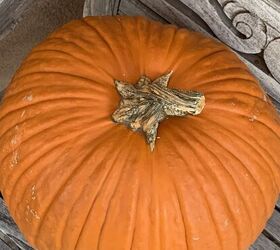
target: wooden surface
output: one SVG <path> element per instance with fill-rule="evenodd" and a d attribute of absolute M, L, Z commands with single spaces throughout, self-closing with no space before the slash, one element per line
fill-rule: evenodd
<path fill-rule="evenodd" d="M 34 1 L 32 0 L 0 0 L 0 40 L 2 39 L 10 32 L 14 29 L 16 25 L 20 20 L 23 13 L 28 6 L 30 4 Z"/>

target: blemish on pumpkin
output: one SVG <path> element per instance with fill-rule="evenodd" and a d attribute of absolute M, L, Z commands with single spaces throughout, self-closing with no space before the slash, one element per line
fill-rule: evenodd
<path fill-rule="evenodd" d="M 224 222 L 224 227 L 227 227 L 229 224 L 229 220 L 227 218 Z"/>
<path fill-rule="evenodd" d="M 40 219 L 40 216 L 38 214 L 34 209 L 30 209 L 30 213 L 33 214 L 31 215 L 37 219 Z"/>
<path fill-rule="evenodd" d="M 27 110 L 23 110 L 23 112 L 21 114 L 21 118 L 24 118 L 26 111 Z"/>
<path fill-rule="evenodd" d="M 252 122 L 256 120 L 257 116 L 255 115 L 254 115 L 250 117 L 249 120 L 250 121 Z"/>
<path fill-rule="evenodd" d="M 200 239 L 200 237 L 196 236 L 191 238 L 196 241 Z"/>
<path fill-rule="evenodd" d="M 31 189 L 31 199 L 34 200 L 36 199 L 36 187 L 34 184 Z"/>
<path fill-rule="evenodd" d="M 267 101 L 267 97 L 265 93 L 264 92 L 263 99 L 266 103 Z"/>
<path fill-rule="evenodd" d="M 16 145 L 18 141 L 17 138 L 17 136 L 14 136 L 11 141 L 11 144 Z"/>
<path fill-rule="evenodd" d="M 233 106 L 236 106 L 236 103 L 235 102 L 231 102 L 232 107 Z"/>
<path fill-rule="evenodd" d="M 10 167 L 13 168 L 17 166 L 19 162 L 20 159 L 18 150 L 16 150 L 12 152 L 12 154 L 10 162 Z"/>
<path fill-rule="evenodd" d="M 32 93 L 24 97 L 23 98 L 24 101 L 31 102 L 33 99 Z"/>

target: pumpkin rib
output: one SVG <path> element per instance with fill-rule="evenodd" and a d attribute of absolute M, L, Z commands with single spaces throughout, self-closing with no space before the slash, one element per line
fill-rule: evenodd
<path fill-rule="evenodd" d="M 29 77 L 33 75 L 40 74 L 40 75 L 43 74 L 52 74 L 67 75 L 67 76 L 81 79 L 95 83 L 95 81 L 93 79 L 87 78 L 83 76 L 77 75 L 71 73 L 65 72 L 46 71 L 37 71 L 33 72 L 30 72 L 24 75 L 22 75 L 19 77 L 15 78 L 13 82 L 16 83 L 17 80 L 21 81 L 23 77 L 24 78 Z M 88 85 L 92 86 L 91 84 Z"/>
<path fill-rule="evenodd" d="M 50 100 L 42 100 L 44 101 L 34 102 L 34 101 L 30 104 L 29 105 L 21 106 L 19 108 L 12 110 L 8 110 L 5 115 L 0 117 L 0 121 L 1 123 L 3 119 L 6 119 L 6 116 L 12 114 L 28 107 L 28 108 L 43 104 L 48 103 Z M 64 101 L 66 100 L 73 101 L 73 99 L 77 101 L 83 101 L 87 100 L 88 101 L 95 102 L 95 101 L 89 98 L 72 98 L 66 97 L 68 98 L 59 98 L 53 99 L 50 101 Z"/>
<path fill-rule="evenodd" d="M 37 50 L 33 51 L 31 56 L 28 59 L 28 63 L 33 60 L 41 60 L 41 57 L 43 57 L 48 60 L 49 58 L 54 59 L 61 59 L 63 58 L 58 57 L 55 57 L 55 55 L 63 54 L 67 57 L 65 58 L 62 59 L 64 60 L 67 62 L 68 58 L 70 61 L 71 59 L 83 64 L 85 67 L 89 67 L 91 68 L 95 66 L 93 65 L 81 58 L 79 58 L 63 50 L 53 49 L 45 49 L 43 50 Z M 53 53 L 54 55 L 51 54 Z"/>
<path fill-rule="evenodd" d="M 48 94 L 43 93 L 39 91 L 43 88 L 41 86 L 33 87 L 21 91 L 15 94 L 8 96 L 7 95 L 6 101 L 9 101 L 8 100 L 16 97 L 17 98 L 23 99 L 25 96 L 22 94 L 27 94 L 31 92 L 32 90 L 32 94 L 36 93 L 36 91 L 39 92 L 39 96 L 37 92 L 36 99 L 38 99 L 38 97 L 46 97 L 46 99 L 40 99 L 40 101 L 51 101 L 63 98 L 79 99 L 80 100 L 84 99 L 89 100 L 94 100 L 92 97 L 92 92 L 98 92 L 96 93 L 103 94 L 100 89 L 93 89 L 91 93 L 89 90 L 76 87 L 68 88 L 64 88 L 64 90 L 62 85 L 52 85 L 50 88 L 48 85 Z M 50 98 L 50 96 L 55 95 L 53 94 L 57 94 L 56 98 Z M 106 90 L 102 89 L 104 93 L 108 92 Z M 69 91 L 70 89 L 73 93 L 68 92 L 68 93 L 65 91 Z M 58 95 L 63 94 L 61 97 Z M 79 96 L 78 94 L 83 94 L 81 95 Z M 67 95 L 71 95 L 72 96 L 67 96 Z M 88 96 L 87 98 L 86 96 L 87 94 Z M 82 96 L 82 95 L 86 95 L 84 96 Z M 62 93 L 59 92 L 64 92 Z M 73 95 L 74 92 L 74 97 Z"/>
<path fill-rule="evenodd" d="M 49 37 L 45 42 L 43 48 L 40 48 L 40 44 L 39 47 L 34 49 L 32 52 L 36 52 L 34 53 L 48 51 L 61 52 L 64 54 L 68 55 L 76 60 L 80 60 L 89 65 L 93 67 L 97 66 L 90 60 L 91 58 L 88 53 L 83 53 L 85 50 L 77 45 L 71 41 L 58 37 Z M 78 55 L 82 53 L 82 57 L 77 57 L 77 55 L 73 55 L 74 52 L 78 52 Z M 57 42 L 62 42 L 62 44 L 58 45 Z M 64 46 L 67 45 L 68 47 Z M 87 58 L 87 60 L 84 59 Z"/>
<path fill-rule="evenodd" d="M 255 98 L 261 101 L 261 102 L 265 102 L 260 96 L 254 95 L 248 92 L 236 91 L 227 91 L 219 90 L 216 90 L 212 91 L 207 91 L 206 93 L 208 97 L 208 95 L 219 94 L 228 94 L 226 93 L 236 94 L 242 96 L 247 96 L 249 98 Z"/>
<path fill-rule="evenodd" d="M 83 232 L 85 230 L 86 222 L 92 210 L 94 203 L 95 205 L 96 200 L 100 194 L 100 193 L 104 188 L 105 183 L 113 169 L 113 165 L 112 163 L 110 167 L 108 167 L 108 170 L 103 179 L 93 198 L 92 199 L 91 205 L 88 207 L 88 211 L 86 216 L 85 217 L 84 223 L 81 224 L 82 226 L 80 230 L 80 232 L 77 238 L 74 249 L 78 249 L 79 239 L 80 239 Z M 113 162 L 118 158 L 122 151 L 122 146 L 125 145 L 126 139 L 119 147 L 119 151 L 114 156 L 114 160 L 111 161 Z M 90 173 L 89 178 L 94 174 L 95 170 L 95 169 Z M 86 157 L 91 157 L 91 156 L 90 152 Z M 115 147 L 111 146 L 112 151 L 113 151 Z M 94 148 L 95 151 L 99 144 Z M 101 143 L 103 143 L 102 140 Z"/>
<path fill-rule="evenodd" d="M 26 143 L 26 142 L 31 140 L 31 139 L 39 134 L 43 133 L 51 129 L 56 129 L 54 128 L 58 126 L 57 125 L 64 123 L 66 121 L 63 121 L 58 124 L 56 124 L 39 132 L 34 135 L 33 135 L 26 140 L 21 142 L 21 144 Z M 92 127 L 88 127 L 84 129 L 86 130 L 84 131 L 79 131 L 78 133 L 75 131 L 73 131 L 77 133 L 73 138 L 69 138 L 71 139 L 76 138 L 76 137 L 88 132 L 89 131 L 94 128 Z M 23 173 L 17 173 L 20 174 L 18 178 L 15 182 L 14 187 L 15 188 L 19 182 L 19 180 L 22 176 L 28 169 L 25 169 Z M 71 117 L 73 118 L 68 119 L 68 121 L 72 120 L 76 120 L 76 118 Z M 7 181 L 11 179 L 9 174 L 9 176 L 7 176 Z M 9 200 L 7 198 L 7 203 L 10 204 Z M 12 193 L 11 197 L 13 197 L 14 194 Z M 88 123 L 90 124 L 93 122 L 91 121 Z M 3 160 L 7 158 L 7 155 Z M 106 132 L 103 133 L 107 133 L 107 130 Z M 63 140 L 62 140 L 63 142 L 65 141 Z M 68 133 L 67 136 L 69 135 Z M 66 141 L 68 141 L 67 139 Z M 36 160 L 35 161 L 36 163 Z M 4 190 L 5 192 L 5 189 Z"/>
<path fill-rule="evenodd" d="M 216 220 L 213 212 L 209 202 L 207 196 L 205 195 L 206 193 L 200 182 L 201 181 L 198 181 L 196 176 L 194 173 L 194 171 L 189 168 L 189 172 L 192 176 L 196 183 L 198 183 L 199 188 L 200 192 L 199 193 L 202 198 L 204 201 L 208 211 L 209 219 L 212 223 L 215 230 L 218 241 L 216 242 L 222 242 L 221 237 L 219 232 L 215 226 L 216 222 Z M 169 142 L 172 146 L 173 150 L 175 151 L 177 156 L 179 156 L 182 161 L 188 166 L 189 166 L 188 162 L 185 159 L 179 151 L 179 150 L 175 144 L 174 145 L 173 141 L 171 137 L 169 140 Z M 190 240 L 187 238 L 189 238 L 186 234 L 187 240 L 185 241 L 189 242 L 187 244 L 188 247 L 190 244 Z M 189 148 L 193 151 L 193 149 L 187 141 L 185 142 L 187 143 Z M 185 223 L 184 227 L 187 229 L 189 227 L 186 225 L 190 223 Z M 182 215 L 186 220 L 187 222 L 187 215 Z M 222 245 L 220 243 L 220 249 L 223 249 Z M 188 250 L 190 249 L 188 248 L 187 248 Z"/>
<path fill-rule="evenodd" d="M 44 130 L 49 128 L 53 128 L 53 127 L 58 125 L 66 121 L 73 120 L 73 116 L 72 114 L 70 119 L 65 119 L 65 116 L 64 119 L 56 124 L 55 123 L 52 127 L 48 127 L 42 130 L 37 133 L 35 133 L 32 137 L 36 136 L 41 133 L 42 133 L 46 132 Z M 36 113 L 34 116 L 28 119 L 22 121 L 16 124 L 19 126 L 22 125 L 22 127 L 25 123 L 30 121 L 36 117 Z M 14 152 L 12 151 L 14 151 L 20 148 L 12 148 L 11 151 L 7 151 L 7 155 L 1 160 L 4 161 Z M 8 130 L 1 134 L 1 137 L 4 138 L 9 135 L 6 135 L 13 130 L 13 127 L 10 127 Z M 75 117 L 75 118 L 84 117 L 84 113 L 81 117 L 81 115 Z M 28 137 L 25 141 L 21 141 L 21 143 L 27 142 L 29 138 Z"/>
<path fill-rule="evenodd" d="M 132 217 L 136 218 L 134 219 L 134 223 L 133 227 L 131 239 L 130 243 L 127 243 L 132 247 L 129 249 L 133 249 L 133 246 L 135 238 L 136 229 L 137 215 L 138 210 L 139 196 L 140 188 L 138 184 L 137 198 L 136 199 L 135 206 L 135 210 L 132 216 Z"/>
<path fill-rule="evenodd" d="M 183 212 L 183 207 L 181 200 L 181 199 L 178 192 L 178 188 L 175 182 L 173 181 L 175 180 L 172 180 L 174 187 L 174 191 L 175 189 L 178 204 L 181 216 L 183 226 L 184 230 L 184 234 L 186 245 L 186 250 L 192 249 L 189 246 L 189 244 L 187 234 L 187 227 L 185 221 L 187 221 L 187 219 Z"/>
<path fill-rule="evenodd" d="M 210 54 L 208 50 L 207 52 L 208 53 L 201 56 L 203 57 L 201 57 L 190 66 L 189 66 L 188 70 L 190 71 L 197 67 L 200 67 L 200 63 L 207 59 L 208 60 L 212 57 L 218 55 L 216 54 L 224 53 L 228 53 L 228 49 L 224 47 L 221 46 L 221 47 L 222 48 L 218 47 L 217 50 L 211 51 Z"/>
<path fill-rule="evenodd" d="M 250 210 L 247 205 L 247 203 L 242 193 L 241 192 L 239 187 L 237 183 L 236 182 L 236 181 L 231 172 L 229 172 L 227 168 L 225 168 L 223 163 L 219 160 L 220 163 L 223 168 L 224 166 L 224 168 L 232 181 L 232 182 L 234 185 L 236 189 L 238 194 L 241 199 L 244 209 L 250 221 L 250 226 L 251 230 L 250 234 L 252 238 L 253 232 L 254 230 L 252 225 L 253 225 L 252 217 L 251 216 L 249 210 L 250 212 Z M 247 169 L 246 172 L 248 172 Z M 220 145 L 219 143 L 218 145 Z"/>
<path fill-rule="evenodd" d="M 32 121 L 33 118 L 36 118 L 37 114 L 35 113 L 33 113 L 33 116 L 30 116 L 30 113 L 28 118 L 23 120 L 23 117 L 21 121 L 16 121 L 15 120 L 16 124 L 11 124 L 8 129 L 0 133 L 0 137 L 4 137 L 13 129 L 15 125 L 24 125 L 25 121 L 26 122 Z M 65 112 L 69 110 L 69 111 L 73 111 L 73 107 L 65 108 L 66 107 L 59 109 L 55 109 L 51 111 L 54 112 L 52 111 L 60 112 L 65 111 Z M 77 108 L 85 110 L 88 108 L 88 109 L 92 109 L 92 107 L 87 107 L 78 106 L 74 107 Z M 8 119 L 11 114 L 11 113 L 7 113 L 4 119 Z M 25 108 L 21 108 L 16 111 L 13 111 L 13 113 L 16 112 L 21 111 Z M 18 112 L 21 113 L 22 115 L 22 112 Z M 101 119 L 103 118 L 98 118 Z M 1 117 L 0 119 L 1 121 Z"/>
<path fill-rule="evenodd" d="M 237 135 L 237 134 L 230 130 L 224 127 L 221 127 L 218 123 L 213 121 L 214 120 L 206 119 L 208 122 L 211 122 L 222 129 L 226 130 L 227 131 L 236 137 L 242 140 L 244 143 L 248 145 L 255 151 L 259 154 L 261 153 L 255 149 L 256 148 L 251 145 L 252 144 L 247 143 L 245 139 Z M 262 157 L 264 162 L 266 162 L 267 165 L 270 165 L 267 162 L 264 158 L 263 156 L 260 157 Z M 249 213 L 248 214 L 249 219 L 250 218 L 251 223 L 252 225 L 252 220 Z M 269 166 L 270 170 L 270 174 L 271 172 L 273 176 L 273 172 L 272 170 Z M 217 144 L 222 145 L 220 144 L 216 141 L 216 140 L 212 138 Z M 242 199 L 244 203 L 244 205 L 246 204 L 245 200 L 242 198 Z M 272 181 L 275 185 L 276 183 L 275 179 L 274 181 Z M 237 183 L 236 186 L 238 191 L 239 190 L 238 187 Z M 241 194 L 240 191 L 239 193 Z M 270 175 L 271 178 L 271 174 Z M 240 196 L 242 197 L 242 195 Z"/>
<path fill-rule="evenodd" d="M 53 200 L 55 200 L 61 193 L 70 179 L 82 168 L 82 164 L 86 161 L 89 160 L 87 159 L 93 155 L 91 153 L 103 142 L 104 138 L 103 136 L 107 137 L 105 138 L 110 138 L 115 131 L 113 130 L 109 130 L 111 131 L 104 131 L 99 137 L 95 139 L 97 143 L 91 150 L 90 148 L 90 152 L 85 155 L 76 165 L 75 163 L 76 166 L 69 175 L 60 186 L 60 187 L 55 194 L 54 192 L 52 199 L 49 201 L 49 205 L 47 206 L 45 206 L 45 210 L 42 214 L 41 219 L 41 223 L 39 227 L 38 226 L 37 231 L 34 238 L 36 240 L 41 232 L 42 224 L 43 226 L 43 221 L 47 214 L 50 210 L 52 205 L 54 204 Z M 74 138 L 70 139 L 73 140 Z"/>
<path fill-rule="evenodd" d="M 227 75 L 227 77 L 230 77 L 234 78 L 236 77 L 232 77 L 231 74 L 235 74 L 238 73 L 239 77 L 242 79 L 250 81 L 255 84 L 258 85 L 255 78 L 250 75 L 249 71 L 245 68 L 242 68 L 239 64 L 238 66 L 232 65 L 232 66 L 225 68 L 219 68 L 215 70 L 207 68 L 210 71 L 202 72 L 199 77 L 206 78 L 210 77 L 208 78 L 223 76 Z M 229 78 L 225 78 L 227 79 Z M 235 72 L 236 71 L 238 72 Z M 240 77 L 241 76 L 243 77 Z"/>
<path fill-rule="evenodd" d="M 172 26 L 172 29 L 170 26 L 170 30 L 174 31 L 173 32 L 172 35 L 169 36 L 170 39 L 171 37 L 168 47 L 166 49 L 166 54 L 163 59 L 164 60 L 168 60 L 168 56 L 170 53 L 172 46 L 172 45 L 174 42 L 174 40 L 178 32 L 178 29 L 177 29 Z M 170 64 L 172 64 L 171 62 Z"/>
<path fill-rule="evenodd" d="M 267 205 L 265 201 L 265 196 L 262 190 L 258 184 L 257 180 L 255 178 L 252 174 L 251 171 L 249 171 L 245 164 L 244 165 L 240 159 L 239 161 L 239 158 L 235 156 L 232 152 L 228 150 L 219 143 L 212 137 L 211 137 L 205 133 L 201 130 L 199 130 L 201 136 L 201 134 L 202 134 L 212 140 L 222 148 L 236 159 L 246 171 L 249 175 L 259 190 L 263 200 L 264 205 L 265 203 L 265 207 L 266 213 L 268 210 Z M 222 166 L 224 165 L 221 162 Z M 212 154 L 213 155 L 214 155 L 213 151 Z M 203 143 L 201 142 L 200 142 L 201 144 Z"/>
<path fill-rule="evenodd" d="M 100 231 L 98 238 L 97 245 L 97 249 L 100 249 L 100 246 L 104 229 L 104 224 L 105 226 L 107 218 L 111 207 L 111 204 L 112 200 L 116 193 L 121 180 L 121 178 L 123 174 L 123 170 L 124 170 L 126 166 L 126 162 L 129 158 L 130 155 L 128 154 L 123 161 L 122 167 L 120 167 L 121 169 L 119 176 L 117 177 L 118 179 L 117 181 L 113 192 L 109 199 L 106 209 L 104 219 L 101 226 Z M 127 139 L 126 142 L 127 145 L 131 144 L 131 134 L 129 134 L 126 139 Z M 121 154 L 122 150 L 120 150 L 120 151 L 116 158 L 114 159 L 119 159 Z M 87 219 L 83 225 L 83 226 L 86 226 L 87 222 Z M 89 212 L 88 216 L 90 215 L 92 210 L 90 208 L 90 214 Z M 104 182 L 106 182 L 106 179 L 109 177 L 107 176 Z M 113 166 L 112 165 L 111 170 L 113 170 Z M 74 247 L 76 248 L 79 244 L 78 244 Z M 82 229 L 81 233 L 82 235 L 82 231 L 83 231 Z M 92 206 L 93 208 L 93 203 Z M 119 148 L 121 149 L 121 147 Z M 84 228 L 86 227 L 82 227 Z M 129 149 L 129 146 L 128 147 Z M 98 195 L 97 196 L 98 198 Z"/>
<path fill-rule="evenodd" d="M 208 106 L 207 109 L 209 109 L 225 112 L 232 113 L 237 115 L 248 119 L 249 117 L 250 119 L 250 117 L 243 114 L 239 112 L 234 111 L 231 109 L 226 110 L 221 108 L 212 107 Z M 265 123 L 258 119 L 257 119 L 253 122 L 256 122 L 260 124 L 261 124 L 266 127 L 274 134 L 276 138 L 280 141 L 280 134 L 279 132 L 279 137 L 277 133 L 278 132 L 276 132 L 270 127 Z"/>
<path fill-rule="evenodd" d="M 89 214 L 92 209 L 93 205 L 95 202 L 101 190 L 102 190 L 106 180 L 110 174 L 112 170 L 112 168 L 109 168 L 109 169 L 105 175 L 102 182 L 98 187 L 97 191 L 95 191 L 94 199 L 88 207 L 88 212 Z M 89 153 L 84 156 L 83 159 L 79 165 L 88 160 L 92 157 L 92 153 L 99 145 L 99 144 L 103 143 L 102 141 L 89 151 Z M 83 228 L 88 217 L 89 216 L 85 216 L 85 220 L 83 224 L 79 234 L 78 234 L 74 249 L 77 249 L 77 244 L 78 240 L 82 234 Z M 75 205 L 77 200 L 76 199 L 73 203 L 73 205 L 69 211 L 66 221 L 66 222 L 69 221 L 69 217 Z M 89 176 L 88 178 L 92 178 L 91 177 L 95 172 L 97 168 L 98 170 L 99 165 L 97 165 L 93 170 Z M 86 187 L 84 185 L 84 187 L 81 191 L 77 197 L 77 199 L 81 196 L 84 191 Z M 61 236 L 63 236 L 63 232 L 67 229 L 67 225 L 65 222 L 64 227 L 64 229 L 61 234 Z M 115 159 L 116 160 L 120 153 L 122 148 L 123 147 L 119 146 L 120 150 L 118 154 L 116 154 Z M 61 237 L 60 247 L 63 246 L 62 239 L 63 241 L 63 237 Z M 115 147 L 111 147 L 111 154 L 115 149 Z M 99 163 L 102 164 L 103 160 Z M 126 143 L 122 143 L 123 146 Z"/>
<path fill-rule="evenodd" d="M 55 37 L 53 38 L 59 39 L 65 42 L 65 43 L 69 43 L 75 46 L 86 53 L 87 55 L 88 53 L 88 51 L 81 46 L 76 43 L 73 41 L 66 40 L 65 38 L 61 37 Z M 91 66 L 92 67 L 94 67 L 96 69 L 100 70 L 108 76 L 108 77 L 113 78 L 112 74 L 111 74 L 103 68 L 101 68 L 97 65 L 96 64 Z"/>
<path fill-rule="evenodd" d="M 184 212 L 183 206 L 181 200 L 184 198 L 179 198 L 182 196 L 180 195 L 179 194 L 178 187 L 170 170 L 166 167 L 167 172 L 170 179 L 174 188 L 179 209 L 179 213 L 181 218 L 184 231 L 184 234 L 186 246 L 186 250 L 191 250 L 190 245 L 188 238 L 189 238 L 187 232 L 187 223 L 184 221 L 188 221 L 187 217 L 184 213 L 183 210 Z M 208 211 L 213 222 L 214 225 L 214 221 L 211 215 L 211 211 Z M 164 156 L 160 156 L 160 152 L 159 154 L 160 159 L 164 159 Z M 177 151 L 179 150 L 174 147 L 175 146 L 173 142 L 173 146 L 171 147 L 175 148 Z M 172 140 L 168 140 L 171 142 L 172 144 Z M 208 210 L 210 209 L 208 206 Z M 217 237 L 219 238 L 218 234 Z M 159 152 L 161 151 L 157 151 Z M 178 156 L 178 153 L 177 154 Z M 206 203 L 207 205 L 207 202 Z"/>
<path fill-rule="evenodd" d="M 104 31 L 103 35 L 101 30 L 98 30 L 97 26 L 92 26 L 86 19 L 82 19 L 83 23 L 98 35 L 101 40 L 102 40 L 113 56 L 120 67 L 122 72 L 124 71 L 123 66 L 122 68 L 122 63 L 120 62 L 119 57 L 116 53 L 115 49 L 113 49 L 108 40 L 106 40 L 107 35 Z"/>
<path fill-rule="evenodd" d="M 235 218 L 228 199 L 226 195 L 223 190 L 223 185 L 221 185 L 219 178 L 218 178 L 216 173 L 210 168 L 206 168 L 207 165 L 203 159 L 204 158 L 200 158 L 195 147 L 193 147 L 186 139 L 186 142 L 194 154 L 196 158 L 200 163 L 201 166 L 207 171 L 211 170 L 211 174 L 213 178 L 214 176 L 214 186 L 216 182 L 216 188 L 221 192 L 223 200 L 225 200 L 226 201 L 224 209 L 227 210 L 227 214 L 231 215 L 230 216 L 230 217 Z M 232 177 L 229 172 L 225 169 L 224 170 L 223 165 L 218 158 L 212 153 L 210 149 L 209 149 L 196 137 L 192 134 L 190 132 L 189 136 L 193 138 L 193 140 L 195 140 L 209 153 L 214 157 L 219 164 L 220 166 L 229 177 L 231 179 L 233 178 Z M 238 227 L 235 219 L 234 219 L 233 223 L 233 227 L 235 230 L 235 234 L 238 247 L 239 246 L 240 240 L 239 233 L 240 231 Z M 208 205 L 210 205 L 209 201 L 207 198 Z M 234 186 L 234 182 L 232 179 L 232 183 Z M 179 136 L 183 138 L 181 134 Z M 205 191 L 204 189 L 204 193 L 208 193 Z M 179 129 L 183 131 L 180 127 Z"/>
<path fill-rule="evenodd" d="M 211 123 L 215 124 L 215 126 L 219 127 L 224 130 L 229 132 L 231 134 L 243 141 L 243 142 L 251 147 L 263 160 L 268 166 L 270 174 L 273 180 L 272 182 L 274 183 L 278 191 L 278 187 L 277 182 L 275 179 L 275 175 L 273 170 L 270 165 L 264 157 L 262 152 L 257 149 L 253 145 L 249 143 L 242 137 L 225 127 L 223 127 L 218 123 L 210 119 L 203 118 L 206 120 Z M 263 151 L 271 158 L 275 166 L 277 166 L 277 165 L 276 161 L 272 158 L 270 152 L 268 151 L 257 142 L 254 137 L 251 137 L 251 135 L 247 135 L 250 137 L 250 140 L 254 141 L 262 150 Z"/>
<path fill-rule="evenodd" d="M 24 91 L 29 92 L 34 88 L 50 87 L 48 86 L 38 86 L 36 81 L 35 80 L 31 82 L 27 82 L 24 86 L 28 88 L 22 88 L 17 92 L 14 91 L 14 89 L 9 88 L 5 97 L 5 101 L 6 100 L 15 96 L 19 93 L 23 93 Z M 89 88 L 93 91 L 95 91 L 95 88 L 98 86 L 96 84 L 100 84 L 100 86 L 104 87 L 103 83 L 92 80 L 87 80 L 83 78 L 72 76 L 68 76 L 65 73 L 66 78 L 71 78 L 68 80 L 73 80 L 74 77 L 75 80 L 79 80 L 79 84 L 83 84 L 87 85 L 87 88 Z M 43 80 L 44 81 L 46 76 L 48 76 L 48 74 L 53 74 L 53 72 L 39 72 L 45 76 L 39 80 Z M 52 87 L 58 87 L 63 86 L 62 84 L 52 84 Z M 55 74 L 64 75 L 64 73 L 62 73 L 54 72 Z M 73 86 L 69 86 L 70 88 L 75 87 L 75 85 Z M 107 86 L 113 88 L 113 86 L 109 85 Z M 13 83 L 16 84 L 16 81 Z M 33 75 L 33 74 L 34 73 L 30 74 Z M 21 81 L 23 81 L 22 78 Z M 95 84 L 91 84 L 94 83 L 96 83 Z M 37 74 L 36 72 L 35 75 Z M 79 78 L 81 79 L 76 79 Z M 88 82 L 90 81 L 91 83 Z"/>
<path fill-rule="evenodd" d="M 122 37 L 126 39 L 127 43 L 127 44 L 131 44 L 132 42 L 129 41 L 128 37 L 128 33 L 125 29 L 122 23 L 119 18 L 120 17 L 116 17 L 116 20 L 120 26 L 121 30 L 121 32 L 123 35 Z M 142 71 L 139 64 L 136 64 L 137 60 L 139 60 L 139 58 L 135 56 L 133 52 L 131 50 L 130 46 L 127 46 L 127 51 L 129 51 L 130 57 L 133 58 L 134 64 L 138 66 L 138 71 L 141 72 L 142 72 Z M 139 42 L 139 36 L 137 42 L 136 39 L 132 41 L 134 42 L 132 43 L 138 42 L 138 45 L 140 45 Z M 135 29 L 135 33 L 138 33 L 137 28 Z M 139 49 L 140 51 L 142 50 L 140 49 Z M 140 52 L 138 55 L 139 56 Z"/>
<path fill-rule="evenodd" d="M 199 85 L 195 85 L 194 88 L 204 88 L 212 85 L 216 83 L 216 84 L 220 83 L 221 85 L 226 83 L 228 81 L 238 81 L 239 84 L 241 80 L 243 82 L 248 82 L 248 84 L 251 83 L 255 83 L 254 81 L 241 78 L 239 78 L 233 77 L 235 78 L 231 78 L 216 80 L 207 81 L 197 84 Z M 258 86 L 256 83 L 255 85 L 256 89 Z M 241 83 L 240 85 L 243 86 L 245 85 Z"/>
<path fill-rule="evenodd" d="M 224 200 L 226 200 L 226 207 L 229 213 L 231 218 L 235 219 L 230 221 L 234 223 L 233 224 L 233 228 L 235 229 L 235 234 L 237 238 L 237 241 L 238 249 L 240 249 L 240 231 L 241 231 L 236 220 L 229 201 L 230 201 L 226 194 L 224 193 L 223 188 L 223 184 L 222 186 L 219 180 L 219 178 L 214 171 L 212 171 L 211 167 L 207 167 L 209 168 L 206 168 L 206 171 L 210 169 L 212 174 L 213 175 L 215 179 L 219 189 L 222 194 Z M 225 172 L 229 177 L 232 181 L 233 186 L 236 188 L 236 185 L 234 180 L 232 176 L 224 166 L 224 165 L 217 156 L 200 141 L 197 136 L 195 138 L 194 135 L 190 133 L 189 136 L 193 137 L 194 140 L 197 140 L 202 147 L 211 154 L 214 159 L 218 162 L 220 166 Z M 196 158 L 201 160 L 200 161 L 202 166 L 207 166 L 207 164 L 204 160 L 204 159 L 199 157 L 196 150 L 192 145 L 188 143 L 190 148 L 192 148 L 192 150 L 196 156 Z M 200 132 L 201 134 L 201 129 Z M 246 211 L 246 206 L 245 209 Z"/>

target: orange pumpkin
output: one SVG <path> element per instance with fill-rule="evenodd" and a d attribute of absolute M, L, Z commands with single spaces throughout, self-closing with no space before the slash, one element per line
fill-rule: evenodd
<path fill-rule="evenodd" d="M 6 92 L 0 108 L 0 189 L 16 222 L 29 242 L 39 250 L 74 249 L 90 249 L 115 250 L 128 249 L 151 250 L 169 249 L 176 250 L 215 250 L 224 249 L 229 250 L 246 249 L 257 238 L 271 214 L 280 189 L 279 153 L 280 143 L 280 128 L 277 114 L 256 80 L 236 55 L 219 42 L 190 31 L 148 20 L 141 17 L 88 17 L 82 20 L 73 21 L 56 31 L 34 49 L 20 67 Z M 172 70 L 168 88 L 197 91 L 205 95 L 205 106 L 201 114 L 195 116 L 171 117 L 160 122 L 155 149 L 151 152 L 142 134 L 114 122 L 112 116 L 121 99 L 114 83 L 115 79 L 135 84 L 143 74 L 153 80 Z"/>

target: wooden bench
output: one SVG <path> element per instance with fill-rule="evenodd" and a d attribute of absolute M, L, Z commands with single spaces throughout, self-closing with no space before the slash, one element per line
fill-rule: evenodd
<path fill-rule="evenodd" d="M 84 16 L 91 15 L 142 15 L 166 23 L 172 23 L 182 27 L 193 29 L 220 40 L 232 47 L 240 57 L 244 61 L 259 80 L 280 113 L 280 63 L 278 63 L 280 56 L 280 2 L 277 0 L 237 0 L 233 1 L 225 0 L 86 0 L 84 8 Z M 17 227 L 9 215 L 8 211 L 3 200 L 0 198 L 0 250 L 32 249 L 24 239 Z M 280 198 L 275 207 L 275 209 L 265 228 L 254 244 L 250 248 L 250 250 L 280 250 Z"/>

